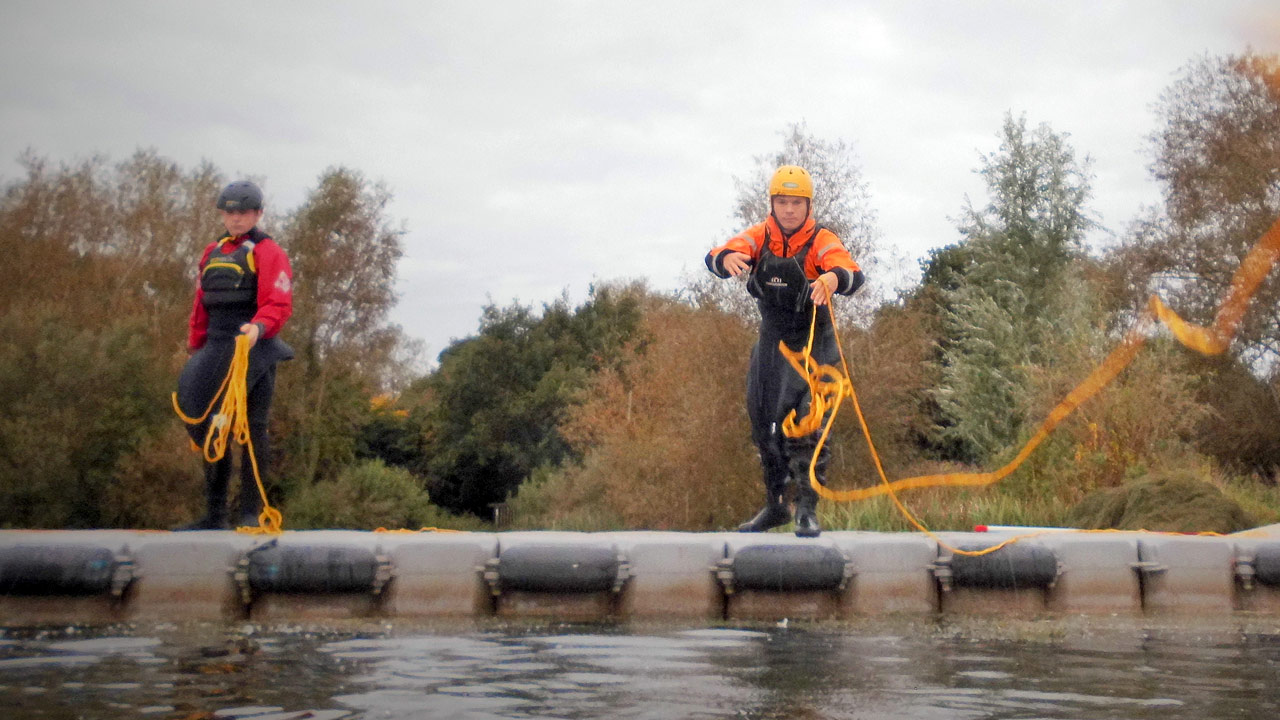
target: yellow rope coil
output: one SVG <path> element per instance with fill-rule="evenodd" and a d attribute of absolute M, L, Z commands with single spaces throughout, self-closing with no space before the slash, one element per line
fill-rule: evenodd
<path fill-rule="evenodd" d="M 808 414 L 797 420 L 794 410 L 784 421 L 783 432 L 789 437 L 801 437 L 822 430 L 809 465 L 809 484 L 821 497 L 837 502 L 858 501 L 887 494 L 901 513 L 915 527 L 955 554 L 982 556 L 1016 541 L 1053 531 L 1042 531 L 1013 537 L 981 551 L 965 551 L 946 544 L 918 520 L 896 495 L 896 491 L 936 486 L 984 486 L 998 482 L 1015 471 L 1066 417 L 1113 381 L 1133 360 L 1145 343 L 1153 317 L 1168 327 L 1180 344 L 1207 355 L 1223 353 L 1229 345 L 1255 292 L 1270 272 L 1280 253 L 1280 220 L 1276 221 L 1243 259 L 1211 326 L 1203 327 L 1188 323 L 1153 294 L 1138 321 L 1100 365 L 1058 403 L 1011 461 L 993 472 L 953 473 L 911 477 L 889 482 L 850 379 L 849 369 L 836 330 L 835 338 L 840 354 L 841 368 L 816 364 L 810 356 L 817 314 L 815 305 L 807 346 L 800 352 L 792 351 L 781 341 L 778 349 L 808 384 L 811 398 Z M 831 490 L 818 483 L 815 472 L 816 460 L 829 435 L 840 404 L 846 395 L 851 401 L 882 484 L 873 487 L 845 490 Z M 829 295 L 827 305 L 834 331 L 836 323 Z M 828 409 L 830 413 L 825 424 L 821 422 Z"/>
<path fill-rule="evenodd" d="M 255 481 L 264 506 L 258 517 L 258 526 L 241 526 L 236 528 L 237 532 L 249 534 L 279 534 L 283 532 L 283 518 L 281 512 L 270 505 L 260 474 L 250 434 L 247 404 L 247 375 L 251 345 L 247 335 L 241 334 L 236 337 L 234 354 L 226 376 L 204 412 L 199 418 L 190 418 L 180 409 L 176 391 L 171 397 L 175 412 L 187 425 L 196 425 L 208 418 L 220 396 L 222 400 L 217 413 L 212 416 L 202 449 L 197 447 L 206 462 L 215 463 L 225 456 L 228 437 L 232 437 L 245 448 L 249 456 Z"/>

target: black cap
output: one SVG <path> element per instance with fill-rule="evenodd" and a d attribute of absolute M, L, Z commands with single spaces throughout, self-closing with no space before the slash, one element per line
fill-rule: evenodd
<path fill-rule="evenodd" d="M 230 211 L 243 210 L 261 210 L 263 206 L 263 193 L 257 185 L 248 181 L 236 181 L 228 185 L 221 193 L 217 201 L 217 209 Z"/>

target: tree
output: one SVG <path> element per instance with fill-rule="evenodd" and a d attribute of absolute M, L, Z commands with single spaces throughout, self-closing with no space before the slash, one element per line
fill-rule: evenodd
<path fill-rule="evenodd" d="M 15 270 L 0 291 L 0 406 L 6 408 L 0 431 L 0 525 L 101 527 L 121 516 L 108 507 L 107 492 L 118 484 L 122 462 L 173 421 L 167 400 L 191 302 L 191 280 L 199 246 L 216 227 L 212 202 L 221 178 L 208 163 L 189 173 L 151 151 L 140 151 L 127 161 L 113 165 L 99 157 L 57 167 L 31 153 L 22 157 L 26 177 L 6 185 L 0 207 L 0 228 L 13 242 Z"/>
<path fill-rule="evenodd" d="M 937 421 L 931 439 L 947 458 L 982 463 L 1015 440 L 1023 424 L 1026 409 L 1019 404 L 1027 384 L 1026 367 L 1044 360 L 1040 350 L 1052 329 L 1053 300 L 1060 278 L 1072 259 L 1081 255 L 1083 234 L 1091 224 L 1084 207 L 1089 194 L 1088 161 L 1078 162 L 1065 137 L 1044 125 L 1029 133 L 1024 119 L 1006 115 L 999 151 L 985 156 L 981 170 L 991 198 L 980 211 L 967 203 L 960 230 L 965 236 L 962 247 L 935 253 L 925 268 L 925 278 L 941 284 L 933 288 L 943 329 L 935 368 L 940 382 L 930 395 L 937 408 Z"/>
<path fill-rule="evenodd" d="M 812 212 L 817 221 L 839 236 L 856 261 L 867 271 L 874 266 L 879 237 L 865 182 L 852 147 L 843 140 L 825 141 L 810 134 L 802 122 L 790 126 L 784 134 L 783 147 L 776 153 L 754 157 L 755 167 L 746 178 L 733 178 L 737 194 L 733 217 L 745 226 L 763 222 L 771 211 L 768 190 L 770 178 L 778 166 L 789 164 L 803 166 L 813 178 L 815 187 Z M 704 277 L 689 289 L 697 301 L 710 303 L 745 317 L 755 317 L 754 303 L 733 283 L 717 283 Z M 848 302 L 839 303 L 836 308 L 850 317 L 866 319 L 872 309 L 882 298 L 869 288 L 878 287 L 872 271 L 867 288 L 863 289 Z"/>
<path fill-rule="evenodd" d="M 1163 206 L 1148 209 L 1109 260 L 1131 305 L 1139 306 L 1153 290 L 1189 321 L 1210 324 L 1240 262 L 1261 235 L 1280 217 L 1280 58 L 1247 52 L 1239 55 L 1199 57 L 1183 68 L 1178 78 L 1162 94 L 1155 108 L 1163 124 L 1149 139 L 1153 158 L 1150 170 L 1163 189 Z M 1280 414 L 1280 275 L 1273 271 L 1257 291 L 1225 356 L 1202 363 L 1200 399 L 1215 409 L 1215 416 L 1196 429 L 1197 447 L 1232 468 L 1256 471 L 1266 478 L 1277 467 L 1277 457 L 1265 449 L 1275 445 L 1274 418 Z M 1234 421 L 1223 424 L 1218 414 L 1227 411 Z M 1247 380 L 1249 373 L 1263 382 Z"/>
<path fill-rule="evenodd" d="M 1137 224 L 1123 251 L 1118 254 L 1118 264 L 1128 271 L 1130 290 L 1137 299 L 1148 294 L 1153 277 L 1162 296 L 1187 318 L 1200 323 L 1209 323 L 1242 257 L 1280 216 L 1280 60 L 1248 52 L 1240 55 L 1201 58 L 1186 66 L 1177 80 L 1162 94 L 1156 108 L 1164 124 L 1151 138 L 1155 158 L 1150 170 L 1163 187 L 1164 205 Z M 1274 364 L 1280 357 L 1280 278 L 1274 272 L 1258 292 L 1239 329 L 1234 348 L 1250 364 Z"/>
<path fill-rule="evenodd" d="M 354 457 L 355 441 L 350 428 L 365 418 L 370 397 L 383 389 L 395 364 L 395 351 L 402 341 L 399 329 L 386 321 L 395 300 L 396 265 L 402 254 L 400 238 L 404 231 L 393 227 L 385 214 L 391 195 L 382 185 L 371 183 L 358 173 L 342 167 L 326 170 L 305 202 L 288 217 L 281 242 L 289 252 L 294 275 L 294 314 L 283 335 L 296 348 L 297 361 L 282 365 L 279 408 L 289 480 L 307 485 Z"/>
<path fill-rule="evenodd" d="M 623 345 L 632 339 L 639 322 L 638 289 L 594 287 L 587 302 L 572 311 L 564 298 L 544 306 L 540 317 L 531 308 L 517 303 L 504 308 L 485 306 L 478 334 L 453 343 L 440 354 L 438 369 L 405 393 L 425 397 L 426 456 L 421 470 L 428 478 L 432 500 L 451 510 L 487 516 L 489 505 L 505 500 L 540 464 L 556 465 L 572 455 L 558 428 L 568 406 L 576 403 L 590 373 L 617 364 Z"/>

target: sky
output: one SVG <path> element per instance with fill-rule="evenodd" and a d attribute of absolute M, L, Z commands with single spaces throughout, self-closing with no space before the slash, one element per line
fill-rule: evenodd
<path fill-rule="evenodd" d="M 914 276 L 927 250 L 955 242 L 966 199 L 981 207 L 987 196 L 975 169 L 995 149 L 1006 112 L 1068 135 L 1076 153 L 1092 159 L 1096 246 L 1122 233 L 1143 208 L 1160 202 L 1160 189 L 1150 176 L 1150 136 L 1160 125 L 1153 106 L 1185 65 L 1206 54 L 1280 51 L 1280 3 L 1273 0 L 1074 0 L 1070 2 L 881 0 L 589 2 L 585 0 L 454 2 L 83 2 L 7 0 L 0 35 L 0 181 L 20 180 L 23 150 L 66 164 L 99 154 L 118 161 L 145 147 L 189 169 L 205 159 L 231 177 L 260 178 L 272 213 L 298 206 L 328 167 L 350 167 L 392 191 L 388 219 L 405 230 L 393 321 L 424 344 L 427 358 L 475 331 L 484 304 L 582 302 L 592 283 L 643 278 L 656 290 L 674 290 L 702 269 L 702 255 L 734 232 L 734 179 L 754 175 L 756 158 L 779 151 L 786 128 L 801 121 L 816 138 L 851 145 L 868 189 L 889 276 Z"/>

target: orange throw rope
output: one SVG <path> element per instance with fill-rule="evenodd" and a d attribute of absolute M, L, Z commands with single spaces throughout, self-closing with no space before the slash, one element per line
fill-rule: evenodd
<path fill-rule="evenodd" d="M 188 417 L 180 408 L 176 392 L 171 395 L 175 412 L 187 425 L 196 425 L 208 418 L 219 398 L 223 398 L 222 403 L 209 425 L 202 450 L 204 460 L 212 464 L 225 456 L 228 437 L 234 435 L 235 440 L 245 447 L 250 459 L 255 481 L 264 506 L 258 518 L 258 526 L 240 526 L 236 531 L 249 534 L 280 534 L 283 530 L 283 518 L 281 512 L 270 505 L 260 474 L 250 434 L 247 405 L 247 375 L 251 345 L 247 335 L 237 335 L 234 355 L 226 376 L 203 414 L 198 418 Z"/>
<path fill-rule="evenodd" d="M 794 411 L 784 420 L 783 433 L 792 438 L 814 433 L 821 424 L 822 432 L 809 464 L 809 484 L 823 498 L 838 502 L 852 502 L 887 494 L 908 522 L 956 554 L 981 555 L 1037 533 L 1015 537 L 982 551 L 963 551 L 945 544 L 924 526 L 897 497 L 896 491 L 937 486 L 983 486 L 998 482 L 1016 470 L 1066 417 L 1104 388 L 1127 367 L 1145 344 L 1152 317 L 1166 325 L 1181 344 L 1203 354 L 1221 354 L 1229 345 L 1252 298 L 1280 256 L 1280 220 L 1276 221 L 1247 254 L 1233 277 L 1230 290 L 1219 307 L 1213 325 L 1206 327 L 1189 324 L 1153 295 L 1137 323 L 1100 365 L 1058 403 L 1011 461 L 993 472 L 936 474 L 889 481 L 857 399 L 836 329 L 836 340 L 842 368 L 816 364 L 810 356 L 817 313 L 815 305 L 808 342 L 802 352 L 793 352 L 781 341 L 778 350 L 807 381 L 811 397 L 809 412 L 798 420 Z M 881 482 L 874 487 L 834 491 L 819 484 L 814 471 L 816 460 L 829 435 L 843 397 L 848 396 L 852 402 Z M 835 329 L 836 323 L 830 302 L 826 303 Z M 829 408 L 830 414 L 824 425 L 821 420 Z"/>

